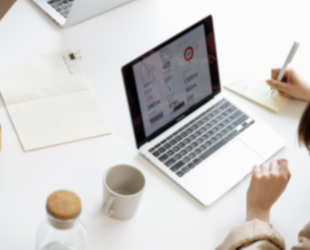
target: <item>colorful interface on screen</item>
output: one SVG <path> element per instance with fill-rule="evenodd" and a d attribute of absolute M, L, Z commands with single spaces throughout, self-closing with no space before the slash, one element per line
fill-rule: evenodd
<path fill-rule="evenodd" d="M 204 26 L 201 25 L 161 49 L 133 66 L 134 73 L 145 132 L 146 136 L 150 135 L 172 120 L 179 116 L 191 107 L 212 93 L 212 89 L 208 59 L 205 36 Z"/>

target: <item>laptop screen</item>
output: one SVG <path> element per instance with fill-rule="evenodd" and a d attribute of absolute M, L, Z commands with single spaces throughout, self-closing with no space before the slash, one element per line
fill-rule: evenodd
<path fill-rule="evenodd" d="M 214 36 L 211 15 L 180 34 L 123 67 L 123 73 L 137 144 L 138 147 L 148 140 L 174 124 L 183 117 L 198 108 L 212 97 L 215 93 L 219 91 L 219 81 L 215 48 Z"/>
<path fill-rule="evenodd" d="M 138 92 L 139 102 L 146 136 L 150 135 L 168 123 L 182 114 L 190 108 L 212 93 L 212 87 L 209 68 L 204 26 L 201 25 L 170 43 L 158 51 L 139 62 L 133 65 L 134 76 Z"/>

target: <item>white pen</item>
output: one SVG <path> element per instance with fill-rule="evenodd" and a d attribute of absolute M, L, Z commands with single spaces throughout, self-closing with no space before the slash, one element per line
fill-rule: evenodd
<path fill-rule="evenodd" d="M 299 46 L 299 43 L 295 42 L 294 42 L 292 47 L 288 55 L 288 56 L 285 61 L 283 66 L 280 71 L 277 78 L 277 81 L 282 81 L 283 76 L 289 63 L 290 63 L 296 52 Z M 271 95 L 274 93 L 275 89 L 276 88 L 274 88 L 271 93 Z"/>

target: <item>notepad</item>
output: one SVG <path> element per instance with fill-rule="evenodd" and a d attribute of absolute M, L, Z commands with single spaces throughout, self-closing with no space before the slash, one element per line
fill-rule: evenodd
<path fill-rule="evenodd" d="M 229 81 L 224 86 L 225 88 L 250 100 L 258 104 L 275 112 L 278 112 L 285 102 L 288 98 L 280 96 L 277 91 L 272 94 L 270 87 L 266 83 L 267 76 L 265 77 L 251 69 L 246 67 L 240 67 L 233 75 Z"/>
<path fill-rule="evenodd" d="M 112 132 L 110 126 L 101 109 L 99 104 L 86 79 L 79 68 L 76 60 L 71 60 L 69 56 L 71 50 L 67 50 L 51 54 L 44 55 L 20 61 L 0 63 L 0 90 L 7 109 L 24 150 L 28 151 L 75 141 L 109 134 Z"/>

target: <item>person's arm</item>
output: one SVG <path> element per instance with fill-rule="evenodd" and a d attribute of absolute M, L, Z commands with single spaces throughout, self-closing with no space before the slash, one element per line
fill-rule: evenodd
<path fill-rule="evenodd" d="M 286 71 L 281 82 L 276 80 L 279 73 L 281 69 L 272 69 L 271 75 L 271 79 L 270 79 L 265 82 L 271 87 L 271 89 L 275 88 L 279 93 L 282 97 L 283 96 L 290 98 L 293 98 L 301 100 L 308 102 L 310 101 L 310 85 L 305 82 L 298 76 L 294 70 L 290 69 L 286 70 Z"/>
<path fill-rule="evenodd" d="M 288 164 L 286 159 L 282 159 L 280 160 L 271 162 L 270 164 L 265 163 L 260 166 L 254 166 L 253 171 L 251 183 L 247 195 L 247 221 L 254 219 L 258 219 L 264 221 L 269 222 L 269 216 L 270 210 L 272 206 L 284 191 L 289 180 L 291 175 L 288 169 Z"/>
<path fill-rule="evenodd" d="M 299 242 L 300 243 L 292 247 L 292 250 L 310 250 L 310 223 L 308 223 L 300 232 L 298 238 Z"/>
<path fill-rule="evenodd" d="M 285 245 L 284 240 L 280 234 L 269 224 L 269 219 L 270 209 L 285 189 L 290 179 L 291 175 L 288 169 L 288 165 L 286 159 L 280 159 L 282 160 L 275 161 L 270 164 L 264 163 L 261 167 L 255 166 L 253 170 L 252 179 L 247 195 L 247 222 L 235 227 L 220 246 L 216 250 L 235 250 L 239 249 L 256 250 L 274 250 L 285 249 Z"/>
<path fill-rule="evenodd" d="M 217 249 L 218 250 L 251 250 L 285 250 L 285 245 L 283 237 L 267 222 L 255 219 L 244 223 L 233 228 L 233 229 Z"/>
<path fill-rule="evenodd" d="M 17 0 L 1 0 L 0 3 L 0 21 L 3 17 L 12 6 L 15 2 Z"/>

